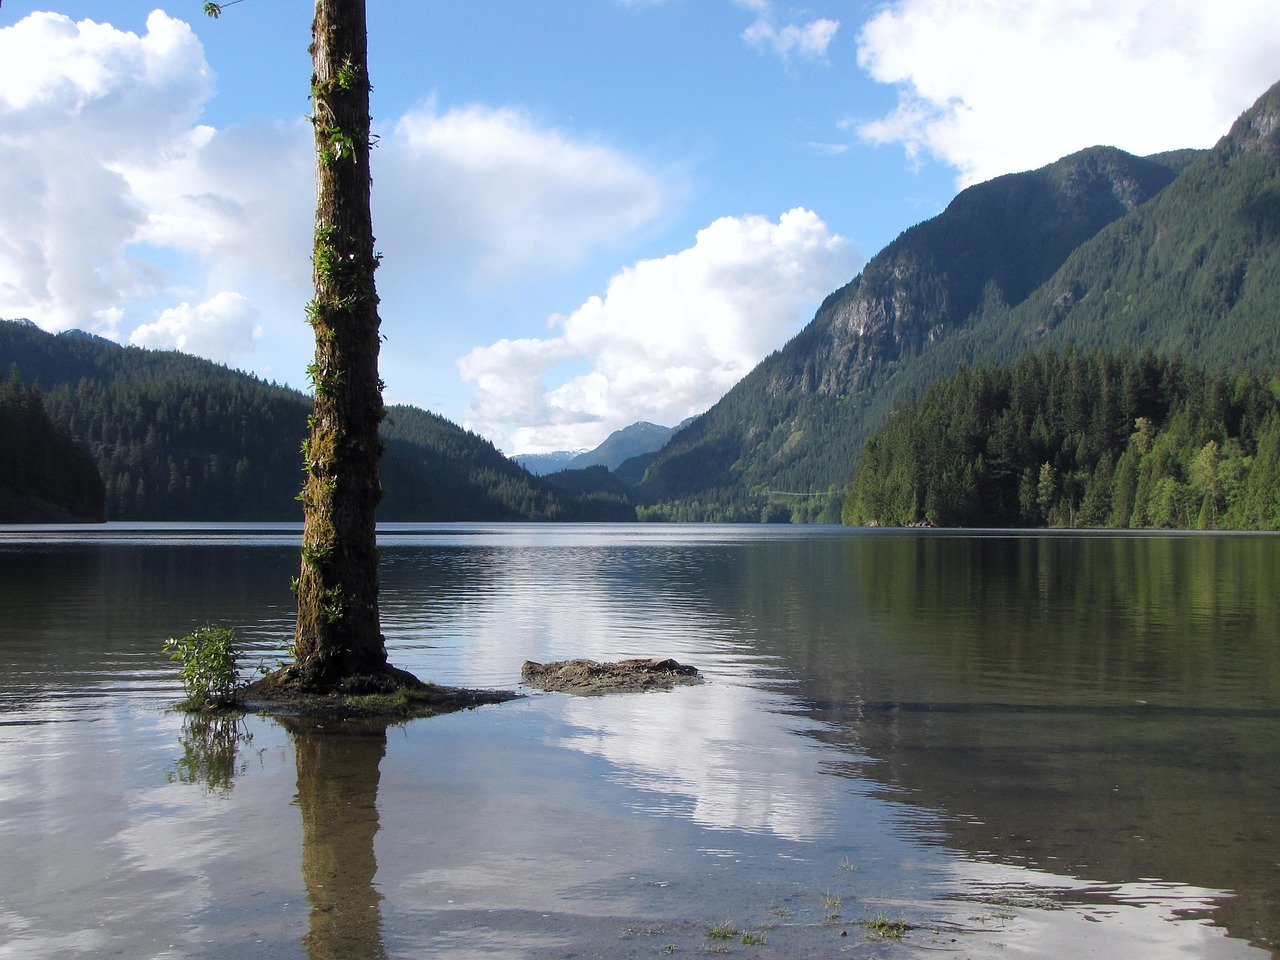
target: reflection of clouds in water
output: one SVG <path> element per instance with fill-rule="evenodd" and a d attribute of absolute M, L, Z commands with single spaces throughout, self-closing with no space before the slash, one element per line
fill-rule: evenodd
<path fill-rule="evenodd" d="M 668 802 L 653 805 L 680 814 L 708 827 L 766 833 L 801 841 L 830 835 L 835 810 L 852 783 L 820 774 L 818 749 L 805 735 L 814 728 L 810 721 L 780 713 L 783 699 L 730 682 L 714 682 L 667 692 L 572 700 L 564 716 L 580 730 L 563 742 L 577 750 L 602 756 L 617 766 L 624 783 L 665 796 Z"/>
<path fill-rule="evenodd" d="M 383 580 L 391 585 L 383 616 L 409 649 L 430 647 L 425 674 L 440 682 L 498 685 L 515 684 L 522 661 L 670 656 L 696 666 L 711 682 L 662 694 L 613 696 L 569 702 L 564 716 L 581 731 L 565 741 L 570 747 L 606 758 L 618 767 L 622 781 L 665 797 L 656 805 L 712 827 L 770 833 L 793 840 L 828 835 L 836 795 L 851 788 L 850 782 L 820 774 L 820 752 L 807 735 L 813 722 L 783 713 L 787 701 L 756 688 L 775 669 L 772 661 L 755 655 L 743 624 L 731 623 L 700 600 L 694 586 L 701 579 L 706 555 L 664 545 L 642 550 L 543 544 L 492 549 L 480 546 L 427 559 L 407 558 Z M 447 584 L 449 574 L 465 573 L 466 592 L 422 590 L 434 577 Z"/>
<path fill-rule="evenodd" d="M 100 956 L 112 952 L 160 957 L 189 955 L 205 936 L 196 917 L 203 911 L 222 910 L 227 891 L 245 878 L 245 847 L 238 837 L 253 836 L 253 907 L 269 909 L 280 899 L 260 894 L 297 888 L 297 830 L 287 828 L 297 813 L 280 825 L 279 783 L 257 783 L 258 764 L 250 764 L 231 795 L 211 794 L 201 786 L 165 781 L 182 749 L 177 716 L 149 708 L 129 710 L 119 700 L 92 692 L 87 696 L 50 698 L 41 709 L 29 711 L 24 725 L 0 727 L 0 783 L 5 785 L 0 827 L 0 898 L 6 910 L 0 917 L 0 957 L 13 958 L 89 955 Z M 245 913 L 243 906 L 227 906 L 226 913 Z"/>
<path fill-rule="evenodd" d="M 635 656 L 696 657 L 701 668 L 727 648 L 726 628 L 715 616 L 700 608 L 677 586 L 663 582 L 662 557 L 625 549 L 475 548 L 459 551 L 433 551 L 419 556 L 398 557 L 385 566 L 381 612 L 393 662 L 443 683 L 507 686 L 517 683 L 524 659 L 543 661 L 574 658 L 613 659 Z"/>
<path fill-rule="evenodd" d="M 1021 867 L 995 863 L 966 861 L 950 865 L 958 906 L 960 924 L 971 928 L 975 922 L 991 933 L 984 944 L 989 950 L 966 950 L 969 956 L 1093 956 L 1124 957 L 1130 960 L 1163 960 L 1176 955 L 1206 960 L 1233 958 L 1270 958 L 1270 952 L 1249 946 L 1203 918 L 1221 901 L 1231 896 L 1229 892 L 1155 880 L 1113 884 L 1095 883 Z"/>
<path fill-rule="evenodd" d="M 0 911 L 0 928 L 5 931 L 6 942 L 0 952 L 6 960 L 45 960 L 54 955 L 69 956 L 80 955 L 101 956 L 110 944 L 110 935 L 103 929 L 89 929 L 63 934 L 51 934 L 37 930 L 37 922 L 12 912 Z"/>

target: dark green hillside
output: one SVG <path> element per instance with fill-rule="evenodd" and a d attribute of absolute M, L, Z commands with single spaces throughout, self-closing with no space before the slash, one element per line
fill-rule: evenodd
<path fill-rule="evenodd" d="M 630 491 L 626 483 L 601 463 L 582 468 L 568 469 L 546 475 L 543 479 L 575 499 L 580 519 L 598 522 L 628 522 L 637 520 L 637 511 L 631 502 Z"/>
<path fill-rule="evenodd" d="M 52 336 L 27 323 L 0 323 L 0 361 L 14 364 L 24 377 L 43 386 L 51 419 L 89 446 L 105 484 L 108 519 L 181 520 L 282 520 L 301 516 L 295 497 L 299 486 L 300 464 L 299 444 L 306 427 L 307 403 L 302 394 L 185 354 L 126 347 L 76 331 Z"/>
<path fill-rule="evenodd" d="M 390 406 L 382 432 L 387 448 L 382 467 L 382 482 L 387 494 L 379 509 L 380 520 L 446 519 L 451 520 L 579 520 L 573 500 L 539 478 L 534 478 L 486 440 L 434 414 L 412 407 Z"/>
<path fill-rule="evenodd" d="M 0 523 L 99 521 L 105 519 L 105 491 L 95 463 L 88 449 L 50 421 L 40 390 L 24 385 L 14 373 L 0 380 Z"/>
<path fill-rule="evenodd" d="M 79 332 L 51 335 L 26 322 L 0 322 L 0 364 L 12 365 L 25 382 L 41 384 L 51 421 L 86 444 L 105 483 L 107 519 L 184 520 L 300 520 L 301 444 L 311 403 L 305 395 L 201 359 L 174 352 L 126 347 Z M 386 494 L 378 515 L 385 520 L 441 520 L 574 519 L 577 514 L 572 498 L 532 477 L 483 440 L 438 417 L 410 407 L 393 408 L 383 434 L 389 445 L 381 467 Z"/>
<path fill-rule="evenodd" d="M 845 523 L 901 526 L 925 522 L 938 526 L 1027 527 L 1052 526 L 1280 529 L 1280 380 L 1249 373 L 1208 374 L 1185 357 L 1069 352 L 1028 354 L 1010 366 L 966 369 L 927 388 L 919 400 L 896 411 L 869 440 L 844 498 Z"/>
<path fill-rule="evenodd" d="M 975 331 L 974 347 L 1000 360 L 1037 346 L 1117 347 L 1123 345 L 1160 352 L 1187 351 L 1201 363 L 1264 369 L 1280 363 L 1280 84 L 1245 113 L 1212 151 L 1198 159 L 1158 198 L 1081 246 L 1055 275 L 1010 315 L 1006 323 Z"/>
<path fill-rule="evenodd" d="M 813 321 L 780 351 L 767 358 L 703 417 L 672 440 L 649 467 L 643 486 L 646 497 L 661 504 L 651 515 L 690 516 L 699 512 L 722 519 L 757 519 L 763 511 L 790 505 L 797 520 L 838 518 L 838 490 L 846 481 L 868 430 L 882 419 L 896 398 L 917 392 L 925 383 L 954 369 L 954 362 L 934 373 L 929 362 L 938 345 L 982 315 L 1021 301 L 1052 274 L 1078 245 L 1149 199 L 1172 181 L 1187 157 L 1175 154 L 1146 160 L 1109 148 L 1092 148 L 1036 171 L 998 178 L 963 191 L 942 214 L 905 232 L 869 262 L 861 275 L 823 302 Z"/>

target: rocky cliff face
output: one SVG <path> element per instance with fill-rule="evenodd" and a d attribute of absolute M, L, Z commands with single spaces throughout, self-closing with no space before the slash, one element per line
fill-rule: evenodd
<path fill-rule="evenodd" d="M 1073 250 L 1104 227 L 1147 201 L 1176 177 L 1177 167 L 1159 160 L 1138 158 L 1113 148 L 1094 147 L 1039 170 L 1007 176 L 970 188 L 957 196 L 944 213 L 905 232 L 868 263 L 861 276 L 829 298 L 811 324 L 817 329 L 796 340 L 813 354 L 807 376 L 787 378 L 773 389 L 813 391 L 838 396 L 870 387 L 884 365 L 912 356 L 986 312 L 1016 305 L 1053 273 Z"/>
<path fill-rule="evenodd" d="M 1233 124 L 1232 128 L 1215 149 L 1221 153 L 1229 154 L 1260 150 L 1274 157 L 1280 156 L 1280 83 L 1273 87 Z"/>

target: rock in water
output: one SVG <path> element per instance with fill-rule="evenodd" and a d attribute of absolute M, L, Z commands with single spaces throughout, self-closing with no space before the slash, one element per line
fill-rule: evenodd
<path fill-rule="evenodd" d="M 606 663 L 585 659 L 576 659 L 543 664 L 526 660 L 522 667 L 522 682 L 529 686 L 552 692 L 566 692 L 581 695 L 595 695 L 619 692 L 638 692 L 703 682 L 695 667 L 681 664 L 670 658 L 639 658 Z"/>

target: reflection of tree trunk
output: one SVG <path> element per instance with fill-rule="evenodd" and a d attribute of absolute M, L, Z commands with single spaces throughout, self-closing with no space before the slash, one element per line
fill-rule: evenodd
<path fill-rule="evenodd" d="M 364 726 L 346 724 L 327 730 L 301 718 L 280 718 L 294 737 L 297 767 L 297 802 L 302 814 L 303 836 L 302 870 L 311 906 L 310 929 L 304 940 L 310 959 L 385 958 L 381 932 L 380 894 L 375 889 L 376 862 L 373 842 L 379 826 L 376 800 L 379 781 L 379 765 L 386 748 L 385 724 Z"/>

